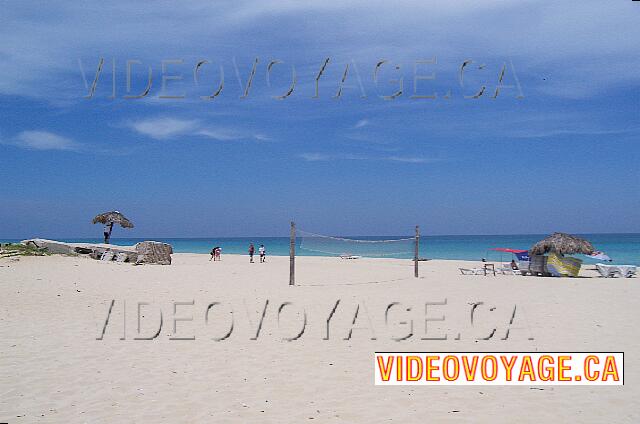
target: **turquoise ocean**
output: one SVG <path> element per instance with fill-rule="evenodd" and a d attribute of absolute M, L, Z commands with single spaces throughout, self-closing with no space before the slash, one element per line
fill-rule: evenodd
<path fill-rule="evenodd" d="M 489 249 L 500 248 L 527 249 L 547 235 L 471 235 L 431 236 L 427 235 L 420 238 L 420 258 L 439 259 L 480 260 L 485 258 L 491 261 L 511 261 L 511 254 L 494 251 Z M 123 245 L 131 245 L 140 241 L 149 240 L 163 241 L 172 245 L 176 253 L 209 253 L 214 246 L 221 246 L 223 254 L 246 254 L 249 243 L 254 243 L 257 249 L 260 244 L 264 244 L 268 255 L 289 256 L 289 237 L 177 238 L 156 238 L 150 237 L 145 239 L 129 238 L 112 238 L 112 244 Z M 640 265 L 640 234 L 580 234 L 580 236 L 590 241 L 596 249 L 604 252 L 612 258 L 612 264 L 627 264 Z M 313 244 L 305 244 L 305 238 L 301 237 L 297 239 L 297 256 L 319 256 L 327 254 L 305 248 Z M 400 253 L 381 255 L 385 257 L 412 258 L 412 240 L 403 244 Z M 357 245 L 352 248 L 332 247 L 329 242 L 328 250 L 334 253 L 344 253 L 361 254 L 365 256 L 377 256 L 360 252 Z M 406 237 L 408 236 L 376 236 L 340 236 L 362 240 L 386 240 Z M 94 243 L 103 242 L 100 238 L 89 239 L 60 239 L 66 242 L 83 242 Z M 581 255 L 575 255 L 588 263 L 600 262 Z M 15 242 L 18 240 L 3 240 L 3 242 Z"/>

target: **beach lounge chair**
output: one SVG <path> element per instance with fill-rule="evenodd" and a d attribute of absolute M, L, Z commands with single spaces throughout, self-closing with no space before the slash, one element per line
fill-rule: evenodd
<path fill-rule="evenodd" d="M 118 262 L 126 262 L 129 260 L 129 256 L 124 252 L 120 252 L 115 255 L 115 260 Z"/>
<path fill-rule="evenodd" d="M 632 265 L 607 265 L 600 263 L 596 264 L 596 268 L 599 273 L 603 277 L 608 278 L 612 278 L 618 276 L 624 278 L 630 278 L 636 275 L 637 267 Z"/>
<path fill-rule="evenodd" d="M 530 273 L 531 273 L 530 268 L 530 261 L 518 261 L 517 264 L 519 273 L 524 276 Z"/>
<path fill-rule="evenodd" d="M 110 261 L 114 260 L 115 256 L 114 252 L 107 250 L 101 255 L 100 260 L 103 261 Z"/>
<path fill-rule="evenodd" d="M 496 272 L 505 275 L 511 275 L 513 270 L 512 269 L 510 265 L 511 264 L 502 264 L 502 266 L 501 267 L 496 269 Z"/>
<path fill-rule="evenodd" d="M 462 275 L 484 275 L 484 268 L 459 268 L 460 271 Z"/>
<path fill-rule="evenodd" d="M 619 266 L 617 267 L 621 269 L 621 274 L 626 278 L 636 277 L 635 276 L 637 272 L 637 267 L 633 265 L 622 265 L 624 266 Z"/>
<path fill-rule="evenodd" d="M 496 273 L 502 274 L 504 275 L 508 275 L 512 274 L 511 269 L 510 267 L 506 267 L 504 266 L 497 269 L 496 268 Z"/>
<path fill-rule="evenodd" d="M 503 263 L 501 268 L 496 269 L 496 272 L 500 273 L 504 275 L 523 275 L 521 272 L 520 268 L 516 269 L 512 268 L 511 263 Z"/>
<path fill-rule="evenodd" d="M 614 266 L 599 263 L 597 264 L 596 265 L 596 269 L 602 277 L 607 278 L 611 278 L 615 277 L 616 273 L 616 270 Z"/>
<path fill-rule="evenodd" d="M 352 260 L 361 258 L 361 256 L 354 255 L 345 253 L 346 254 L 341 254 L 339 257 L 342 259 L 348 260 Z"/>

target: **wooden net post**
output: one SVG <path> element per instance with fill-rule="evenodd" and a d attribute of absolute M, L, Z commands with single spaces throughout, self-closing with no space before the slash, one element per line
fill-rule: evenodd
<path fill-rule="evenodd" d="M 291 221 L 290 236 L 290 264 L 289 281 L 289 285 L 295 285 L 295 241 L 296 235 L 295 226 L 295 222 Z"/>
<path fill-rule="evenodd" d="M 415 226 L 415 238 L 414 259 L 414 277 L 417 278 L 419 277 L 419 238 L 420 240 L 419 226 Z"/>

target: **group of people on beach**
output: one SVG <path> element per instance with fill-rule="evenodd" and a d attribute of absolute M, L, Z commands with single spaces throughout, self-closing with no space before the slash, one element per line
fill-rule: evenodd
<path fill-rule="evenodd" d="M 216 246 L 211 250 L 210 254 L 211 256 L 210 261 L 221 261 L 221 253 L 222 249 L 220 246 Z M 262 243 L 258 249 L 260 263 L 266 262 L 266 249 Z M 248 250 L 249 255 L 250 259 L 250 263 L 254 263 L 255 248 L 254 244 L 250 243 Z"/>
<path fill-rule="evenodd" d="M 210 253 L 211 257 L 210 260 L 217 261 L 221 260 L 221 252 L 222 248 L 218 246 L 217 246 L 213 248 Z"/>
<path fill-rule="evenodd" d="M 259 255 L 260 263 L 264 263 L 266 260 L 266 250 L 263 244 L 261 244 L 258 250 Z M 248 251 L 250 258 L 250 263 L 254 262 L 253 258 L 255 253 L 255 248 L 253 243 L 250 243 Z"/>

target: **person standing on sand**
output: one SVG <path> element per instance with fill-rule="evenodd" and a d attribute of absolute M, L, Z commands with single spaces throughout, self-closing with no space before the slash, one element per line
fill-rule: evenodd
<path fill-rule="evenodd" d="M 264 263 L 266 258 L 266 250 L 263 244 L 261 244 L 259 248 L 259 253 L 260 263 Z"/>
<path fill-rule="evenodd" d="M 250 243 L 249 247 L 248 252 L 250 256 L 250 263 L 252 263 L 254 262 L 253 259 L 255 251 L 255 247 L 254 247 L 253 243 Z"/>
<path fill-rule="evenodd" d="M 211 256 L 210 261 L 212 260 L 215 261 L 218 259 L 219 259 L 219 254 L 218 250 L 221 248 L 218 246 L 217 246 L 213 248 L 210 253 Z"/>
<path fill-rule="evenodd" d="M 113 222 L 109 222 L 105 224 L 103 235 L 104 233 L 104 242 L 105 244 L 109 244 L 112 231 L 113 227 Z"/>

